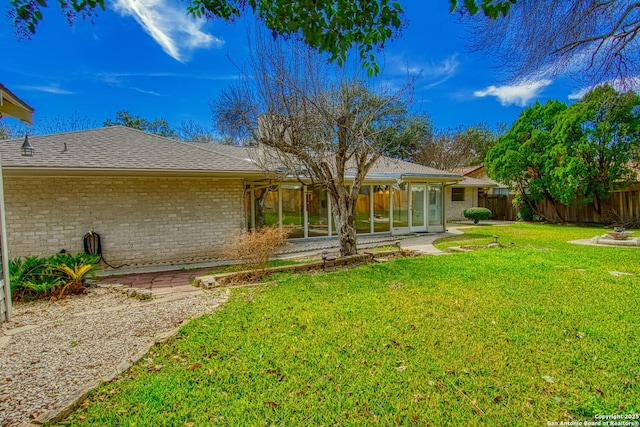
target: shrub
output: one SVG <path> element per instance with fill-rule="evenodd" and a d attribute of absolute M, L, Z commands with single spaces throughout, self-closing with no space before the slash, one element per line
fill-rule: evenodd
<path fill-rule="evenodd" d="M 251 230 L 238 236 L 227 242 L 223 255 L 227 258 L 244 262 L 253 267 L 257 267 L 265 265 L 278 249 L 284 246 L 289 233 L 288 229 L 277 226 L 270 226 L 261 228 L 257 230 Z"/>
<path fill-rule="evenodd" d="M 543 219 L 538 215 L 537 215 L 532 207 L 524 199 L 521 195 L 518 195 L 513 201 L 514 206 L 517 206 L 518 208 L 516 219 L 520 221 L 540 221 Z"/>
<path fill-rule="evenodd" d="M 9 276 L 12 299 L 23 300 L 52 297 L 61 298 L 66 294 L 75 294 L 84 292 L 86 279 L 97 270 L 100 256 L 96 255 L 60 253 L 47 258 L 30 257 L 13 259 L 9 263 Z"/>
<path fill-rule="evenodd" d="M 465 218 L 473 220 L 474 224 L 476 224 L 481 220 L 487 220 L 491 216 L 491 212 L 489 209 L 480 207 L 473 207 L 471 208 L 467 208 L 463 213 Z"/>

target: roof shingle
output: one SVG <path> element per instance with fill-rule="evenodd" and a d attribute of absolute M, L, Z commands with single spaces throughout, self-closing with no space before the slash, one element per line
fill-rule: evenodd
<path fill-rule="evenodd" d="M 113 126 L 87 130 L 29 137 L 35 152 L 32 157 L 22 156 L 20 148 L 24 139 L 0 140 L 0 152 L 3 169 L 38 170 L 124 171 L 189 172 L 243 174 L 262 174 L 266 173 L 251 159 L 256 149 L 197 142 L 187 142 L 171 139 L 122 126 Z M 369 179 L 393 179 L 410 176 L 443 179 L 462 179 L 460 175 L 405 161 L 382 157 L 373 167 L 368 175 Z"/>
<path fill-rule="evenodd" d="M 24 139 L 13 139 L 0 141 L 0 152 L 3 168 L 27 168 L 105 170 L 187 171 L 214 172 L 261 172 L 253 163 L 240 156 L 235 156 L 228 150 L 216 150 L 216 144 L 189 143 L 146 133 L 135 129 L 119 126 L 113 126 L 88 130 L 30 137 L 30 141 L 35 151 L 33 157 L 22 156 L 20 149 Z"/>

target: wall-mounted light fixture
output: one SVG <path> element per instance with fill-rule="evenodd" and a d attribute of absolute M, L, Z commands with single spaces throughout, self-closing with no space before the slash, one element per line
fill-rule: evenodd
<path fill-rule="evenodd" d="M 28 134 L 26 134 L 25 137 L 24 141 L 21 147 L 21 152 L 22 156 L 27 156 L 29 157 L 33 156 L 34 150 L 33 146 L 31 145 L 29 141 Z"/>

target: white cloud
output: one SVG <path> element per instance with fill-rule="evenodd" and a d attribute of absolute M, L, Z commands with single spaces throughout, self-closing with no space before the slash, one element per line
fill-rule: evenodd
<path fill-rule="evenodd" d="M 56 83 L 51 85 L 43 86 L 30 86 L 24 85 L 17 87 L 22 90 L 29 91 L 33 91 L 42 92 L 60 95 L 73 95 L 77 93 L 72 91 L 61 89 Z"/>
<path fill-rule="evenodd" d="M 131 88 L 141 93 L 146 94 L 157 96 L 161 96 L 163 95 L 159 93 L 154 91 L 146 90 L 136 87 Z"/>
<path fill-rule="evenodd" d="M 542 89 L 551 84 L 553 82 L 548 79 L 541 79 L 543 80 L 532 81 L 528 81 L 520 84 L 499 86 L 500 87 L 490 86 L 483 90 L 473 92 L 475 97 L 495 96 L 502 105 L 506 106 L 514 104 L 523 107 L 527 105 L 530 101 L 538 96 Z"/>
<path fill-rule="evenodd" d="M 457 59 L 457 53 L 451 56 L 438 63 L 432 63 L 424 69 L 425 74 L 428 76 L 442 77 L 446 76 L 448 78 L 456 73 L 460 63 Z"/>
<path fill-rule="evenodd" d="M 193 19 L 187 15 L 184 5 L 174 0 L 116 0 L 114 9 L 123 15 L 132 16 L 144 29 L 162 48 L 168 55 L 181 62 L 186 62 L 186 53 L 199 48 L 207 48 L 213 45 L 219 47 L 223 45 L 224 41 L 202 30 L 205 21 Z"/>
<path fill-rule="evenodd" d="M 457 58 L 457 54 L 454 54 L 440 61 L 423 62 L 413 61 L 405 61 L 400 57 L 396 57 L 392 59 L 395 65 L 393 74 L 400 75 L 419 76 L 421 80 L 426 80 L 426 89 L 440 85 L 448 80 L 456 74 L 460 63 Z"/>
<path fill-rule="evenodd" d="M 98 73 L 97 77 L 106 83 L 118 84 L 127 79 L 134 78 L 174 78 L 185 79 L 208 80 L 237 80 L 240 75 L 221 75 L 219 76 L 206 74 L 206 75 L 197 74 L 179 73 L 157 72 L 106 72 L 104 73 Z"/>

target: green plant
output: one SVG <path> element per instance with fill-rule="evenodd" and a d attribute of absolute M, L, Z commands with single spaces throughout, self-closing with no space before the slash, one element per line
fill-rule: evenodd
<path fill-rule="evenodd" d="M 463 215 L 467 218 L 473 220 L 474 224 L 476 224 L 481 220 L 487 220 L 491 216 L 491 212 L 489 209 L 480 207 L 472 207 L 464 210 Z"/>
<path fill-rule="evenodd" d="M 9 274 L 10 286 L 13 299 L 22 300 L 56 296 L 60 297 L 69 287 L 72 292 L 83 292 L 85 279 L 97 270 L 97 264 L 100 260 L 100 256 L 83 254 L 72 255 L 67 253 L 60 253 L 53 256 L 44 258 L 35 257 L 17 258 L 9 261 Z M 90 268 L 82 267 L 90 265 Z M 63 288 L 62 293 L 59 287 Z"/>
<path fill-rule="evenodd" d="M 65 252 L 63 253 L 58 253 L 46 259 L 49 264 L 55 267 L 64 266 L 68 267 L 73 268 L 77 265 L 83 265 L 88 264 L 95 265 L 99 264 L 101 259 L 100 255 L 81 253 L 74 255 Z"/>
<path fill-rule="evenodd" d="M 51 269 L 46 259 L 35 257 L 27 257 L 10 260 L 9 265 L 9 278 L 12 297 L 19 300 L 30 299 L 35 296 L 48 297 L 60 284 L 62 280 L 59 275 L 51 274 Z"/>
<path fill-rule="evenodd" d="M 66 282 L 60 291 L 58 296 L 59 300 L 64 294 L 67 289 L 69 294 L 77 294 L 85 292 L 85 285 L 87 277 L 95 273 L 98 267 L 93 264 L 85 264 L 83 265 L 74 265 L 73 268 L 66 265 L 62 265 L 58 267 L 58 270 L 62 272 L 65 276 Z"/>

